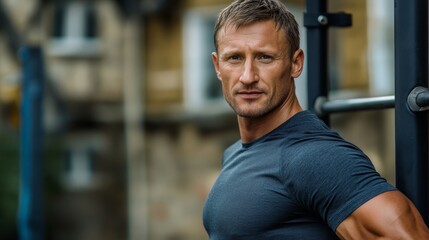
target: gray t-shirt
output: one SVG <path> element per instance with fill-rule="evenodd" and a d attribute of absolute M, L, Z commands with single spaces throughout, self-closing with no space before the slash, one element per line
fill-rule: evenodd
<path fill-rule="evenodd" d="M 331 130 L 312 113 L 305 111 L 299 113 L 268 134 L 250 143 L 243 144 L 239 140 L 225 151 L 222 164 L 222 170 L 207 199 L 203 214 L 204 225 L 211 240 L 246 239 L 319 239 L 336 239 L 335 230 L 341 222 L 362 204 L 381 193 L 395 189 L 379 175 L 366 155 L 354 145 L 345 141 L 335 132 Z"/>

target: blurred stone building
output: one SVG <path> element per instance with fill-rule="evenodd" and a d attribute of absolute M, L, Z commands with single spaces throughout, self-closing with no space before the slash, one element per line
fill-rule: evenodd
<path fill-rule="evenodd" d="M 231 1 L 224 0 L 149 0 L 133 1 L 95 0 L 41 1 L 3 0 L 0 6 L 10 21 L 10 29 L 3 24 L 0 30 L 0 83 L 1 129 L 6 134 L 15 135 L 20 115 L 15 111 L 19 103 L 21 67 L 12 43 L 41 46 L 44 54 L 47 90 L 45 95 L 44 114 L 46 137 L 60 143 L 59 157 L 46 163 L 53 165 L 46 171 L 53 171 L 58 188 L 46 195 L 46 239 L 104 239 L 166 239 L 208 239 L 201 222 L 202 209 L 207 194 L 220 169 L 220 160 L 224 149 L 239 138 L 235 116 L 223 100 L 220 85 L 212 69 L 210 53 L 214 50 L 212 33 L 217 13 Z M 329 0 L 330 11 L 343 11 L 353 14 L 353 27 L 348 29 L 335 29 L 330 32 L 330 64 L 331 98 L 393 94 L 393 4 L 388 1 L 365 1 L 349 1 Z M 332 116 L 332 126 L 348 139 L 363 149 L 370 156 L 381 173 L 393 182 L 393 110 L 340 114 Z M 301 26 L 304 9 L 304 0 L 291 0 L 286 3 L 296 15 Z M 306 73 L 297 80 L 297 90 L 302 104 L 306 109 Z M 301 27 L 302 35 L 302 48 L 306 48 L 305 28 Z M 7 161 L 19 161 L 11 156 Z M 19 38 L 13 38 L 14 31 Z"/>

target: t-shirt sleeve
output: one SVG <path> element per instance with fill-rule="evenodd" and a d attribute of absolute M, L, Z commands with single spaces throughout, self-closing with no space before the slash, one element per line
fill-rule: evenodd
<path fill-rule="evenodd" d="M 294 159 L 284 166 L 285 181 L 286 187 L 299 204 L 310 211 L 319 215 L 330 227 L 334 232 L 342 221 L 360 206 L 372 198 L 384 192 L 396 189 L 389 184 L 376 171 L 371 162 L 364 153 L 351 144 L 344 142 L 327 144 L 329 143 L 312 144 L 310 148 L 293 151 L 295 155 L 290 159 Z"/>

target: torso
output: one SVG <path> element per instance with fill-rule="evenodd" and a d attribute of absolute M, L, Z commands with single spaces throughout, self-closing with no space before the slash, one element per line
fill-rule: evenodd
<path fill-rule="evenodd" d="M 225 151 L 222 171 L 210 193 L 204 211 L 204 224 L 212 240 L 220 239 L 224 240 L 231 239 L 338 239 L 333 230 L 326 222 L 326 216 L 322 216 L 308 205 L 296 192 L 295 186 L 299 185 L 300 175 L 294 166 L 294 161 L 313 161 L 307 157 L 302 157 L 298 152 L 304 149 L 308 142 L 300 140 L 303 133 L 291 134 L 290 129 L 287 125 L 291 123 L 286 122 L 277 129 L 265 136 L 249 144 L 243 144 L 239 141 Z M 299 123 L 299 119 L 309 114 L 305 112 L 299 114 L 300 116 L 291 121 L 294 124 Z M 328 133 L 342 141 L 336 134 L 326 129 Z"/>

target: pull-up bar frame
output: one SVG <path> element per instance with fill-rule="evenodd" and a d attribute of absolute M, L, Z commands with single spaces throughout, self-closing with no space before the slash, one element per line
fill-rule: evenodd
<path fill-rule="evenodd" d="M 410 108 L 408 101 L 410 94 L 418 87 L 428 87 L 428 17 L 428 0 L 396 0 L 394 13 L 395 19 L 395 114 L 395 123 L 396 165 L 396 186 L 406 195 L 411 199 L 419 210 L 428 225 L 429 219 L 428 220 L 429 211 L 429 183 L 428 168 L 429 154 L 428 150 L 429 146 L 428 128 L 429 120 L 427 111 L 419 112 L 413 112 Z"/>
<path fill-rule="evenodd" d="M 427 0 L 395 0 L 395 96 L 369 98 L 336 100 L 328 101 L 329 87 L 327 69 L 328 58 L 327 51 L 327 29 L 331 26 L 345 26 L 329 22 L 333 19 L 345 19 L 343 15 L 336 18 L 326 12 L 327 6 L 326 0 L 306 0 L 307 12 L 303 17 L 307 20 L 304 24 L 307 28 L 308 100 L 308 109 L 318 113 L 322 120 L 329 124 L 329 113 L 372 109 L 395 108 L 396 173 L 396 187 L 412 200 L 428 225 L 429 205 L 429 168 L 428 164 L 429 158 L 429 127 L 428 106 L 429 102 L 428 77 L 429 73 L 428 46 L 428 31 L 429 25 Z M 319 24 L 314 19 L 309 22 L 308 17 L 320 19 Z"/>

